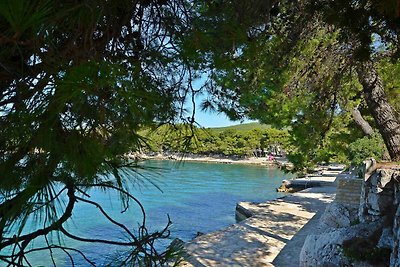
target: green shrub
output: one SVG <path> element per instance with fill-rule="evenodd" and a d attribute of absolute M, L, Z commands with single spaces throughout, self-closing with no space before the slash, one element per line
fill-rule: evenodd
<path fill-rule="evenodd" d="M 386 152 L 386 148 L 380 135 L 376 133 L 371 136 L 367 136 L 357 140 L 349 145 L 349 158 L 353 164 L 357 165 L 363 163 L 361 162 L 367 158 L 374 158 L 377 160 L 382 160 Z"/>

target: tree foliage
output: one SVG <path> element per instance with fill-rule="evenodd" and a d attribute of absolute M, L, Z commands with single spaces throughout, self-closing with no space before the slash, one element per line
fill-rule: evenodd
<path fill-rule="evenodd" d="M 158 253 L 155 249 L 156 239 L 168 236 L 166 228 L 154 233 L 148 233 L 143 219 L 138 229 L 117 223 L 103 211 L 110 224 L 126 233 L 124 242 L 107 237 L 100 239 L 78 236 L 66 230 L 65 224 L 72 219 L 74 206 L 84 203 L 100 207 L 88 199 L 87 188 L 98 188 L 118 191 L 122 197 L 123 209 L 137 200 L 126 191 L 136 176 L 130 175 L 136 163 L 128 162 L 124 155 L 128 152 L 138 150 L 146 144 L 138 133 L 141 127 L 158 122 L 173 122 L 182 114 L 181 107 L 189 91 L 188 82 L 192 77 L 185 58 L 178 45 L 188 22 L 190 5 L 185 1 L 69 1 L 52 1 L 6 0 L 0 2 L 0 128 L 0 193 L 0 260 L 12 266 L 29 266 L 29 254 L 35 252 L 28 248 L 36 238 L 53 234 L 69 237 L 78 241 L 122 245 L 129 251 L 120 263 L 134 265 L 143 262 L 146 266 L 163 264 L 170 252 Z M 62 247 L 55 238 L 48 241 L 40 250 L 46 250 L 50 259 L 53 250 L 64 251 L 67 258 L 75 248 Z M 36 218 L 36 229 L 25 228 L 25 222 L 31 218 Z M 59 205 L 62 198 L 67 198 L 67 206 Z M 93 264 L 92 260 L 82 255 L 87 264 Z"/>
<path fill-rule="evenodd" d="M 289 156 L 299 168 L 307 164 L 319 161 L 321 157 L 333 160 L 343 157 L 350 144 L 363 135 L 347 115 L 354 107 L 359 107 L 365 117 L 372 116 L 374 124 L 380 132 L 393 159 L 399 156 L 399 118 L 385 95 L 391 91 L 385 83 L 390 83 L 388 74 L 381 77 L 376 70 L 385 65 L 387 71 L 394 71 L 395 67 L 383 62 L 396 57 L 399 44 L 396 38 L 398 29 L 396 22 L 398 16 L 392 13 L 375 1 L 280 1 L 272 7 L 270 21 L 265 21 L 261 15 L 241 24 L 242 34 L 246 34 L 247 38 L 237 38 L 223 54 L 219 47 L 207 46 L 206 58 L 211 60 L 210 67 L 209 91 L 215 96 L 204 103 L 205 108 L 213 108 L 225 112 L 233 118 L 244 116 L 260 119 L 263 123 L 288 126 L 298 148 Z M 214 23 L 223 25 L 225 21 L 216 19 Z M 340 145 L 335 137 L 340 137 L 345 145 Z M 378 47 L 373 38 L 374 36 L 382 45 Z"/>

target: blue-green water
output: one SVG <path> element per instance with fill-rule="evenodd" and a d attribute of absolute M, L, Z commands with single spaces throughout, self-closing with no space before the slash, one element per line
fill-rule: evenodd
<path fill-rule="evenodd" d="M 223 228 L 235 222 L 235 206 L 238 201 L 264 201 L 274 199 L 282 195 L 274 190 L 279 186 L 282 180 L 289 177 L 279 170 L 258 166 L 236 165 L 201 163 L 179 163 L 172 161 L 152 161 L 144 163 L 146 166 L 158 168 L 147 177 L 160 188 L 162 192 L 148 181 L 140 185 L 137 182 L 130 192 L 139 199 L 146 209 L 147 225 L 150 231 L 163 229 L 167 222 L 167 213 L 172 221 L 170 239 L 165 241 L 164 246 L 176 237 L 186 241 L 195 237 L 198 232 L 206 233 Z M 119 229 L 107 222 L 97 209 L 87 204 L 78 202 L 73 214 L 74 221 L 68 225 L 69 231 L 80 236 L 95 238 L 108 238 L 114 240 L 122 240 L 124 236 Z M 132 203 L 129 212 L 121 213 L 119 196 L 98 190 L 90 190 L 91 200 L 99 201 L 114 218 L 130 227 L 135 227 L 142 218 L 137 207 Z M 111 256 L 116 252 L 114 247 L 97 244 L 84 244 L 64 238 L 65 244 L 79 247 L 87 256 L 98 264 L 103 264 L 105 256 Z M 35 266 L 51 266 L 50 258 L 47 252 L 42 252 L 31 257 Z M 71 266 L 68 257 L 60 251 L 54 251 L 55 258 L 61 266 Z M 83 261 L 77 260 L 77 266 L 88 266 Z M 137 175 L 132 180 L 146 180 Z M 57 241 L 57 237 L 53 237 L 53 241 Z M 73 254 L 78 259 L 79 255 Z"/>

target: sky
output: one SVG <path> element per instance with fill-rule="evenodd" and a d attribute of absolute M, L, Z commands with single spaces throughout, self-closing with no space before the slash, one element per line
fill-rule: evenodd
<path fill-rule="evenodd" d="M 206 128 L 213 127 L 223 127 L 240 124 L 244 123 L 248 123 L 255 122 L 254 120 L 234 121 L 230 120 L 224 113 L 221 113 L 209 111 L 202 111 L 200 107 L 202 102 L 202 101 L 207 97 L 203 95 L 201 96 L 196 97 L 195 102 L 196 105 L 195 120 L 199 125 Z M 192 109 L 191 107 L 192 106 L 187 103 L 187 108 L 190 113 Z"/>
<path fill-rule="evenodd" d="M 202 93 L 196 96 L 195 101 L 196 109 L 195 116 L 195 120 L 200 126 L 208 128 L 209 127 L 223 127 L 240 124 L 245 123 L 256 122 L 252 120 L 236 121 L 230 120 L 225 114 L 209 111 L 202 111 L 200 107 L 203 100 L 209 96 L 204 90 Z M 201 77 L 193 82 L 193 87 L 197 90 L 203 85 L 205 81 L 205 77 Z M 191 115 L 192 107 L 190 101 L 186 101 L 186 108 L 190 113 L 187 115 Z"/>
<path fill-rule="evenodd" d="M 200 126 L 208 128 L 209 127 L 222 127 L 240 124 L 242 122 L 238 121 L 232 121 L 228 119 L 225 115 L 220 113 L 220 114 L 212 112 L 205 112 L 200 110 L 196 110 L 195 120 Z M 247 120 L 242 123 L 244 123 L 253 122 L 251 121 Z"/>

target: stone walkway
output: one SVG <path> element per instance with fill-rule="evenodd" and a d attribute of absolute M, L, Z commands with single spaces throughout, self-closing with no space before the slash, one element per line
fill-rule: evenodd
<path fill-rule="evenodd" d="M 216 232 L 203 235 L 185 244 L 185 249 L 187 253 L 187 260 L 181 265 L 187 267 L 232 266 L 242 267 L 249 266 L 253 267 L 262 266 L 280 266 L 285 267 L 298 266 L 300 251 L 305 238 L 317 225 L 319 216 L 325 208 L 334 198 L 336 188 L 333 182 L 336 177 L 332 176 L 331 180 L 326 180 L 325 186 L 307 189 L 270 202 L 262 203 L 254 203 L 242 202 L 238 204 L 238 209 L 247 214 L 250 218 Z M 317 180 L 318 176 L 311 179 Z"/>

